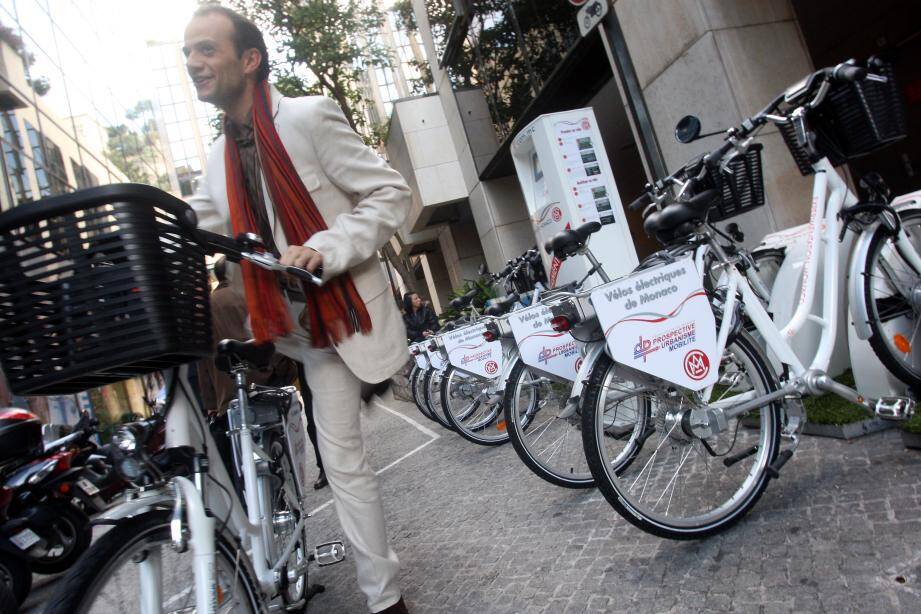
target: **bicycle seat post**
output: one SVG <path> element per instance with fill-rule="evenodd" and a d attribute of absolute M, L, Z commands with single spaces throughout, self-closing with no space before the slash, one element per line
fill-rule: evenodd
<path fill-rule="evenodd" d="M 582 251 L 592 266 L 590 272 L 596 272 L 605 284 L 611 281 L 600 262 L 598 261 L 589 248 L 587 242 L 586 243 Z"/>

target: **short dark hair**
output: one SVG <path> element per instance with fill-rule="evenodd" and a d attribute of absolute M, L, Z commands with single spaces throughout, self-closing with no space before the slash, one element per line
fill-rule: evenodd
<path fill-rule="evenodd" d="M 257 26 L 249 19 L 237 12 L 218 3 L 203 5 L 194 12 L 193 18 L 215 13 L 221 14 L 230 20 L 234 28 L 233 41 L 239 57 L 248 49 L 255 49 L 261 54 L 261 61 L 256 74 L 257 81 L 264 81 L 269 77 L 270 67 L 267 50 L 263 35 Z"/>
<path fill-rule="evenodd" d="M 225 282 L 227 279 L 227 269 L 226 258 L 222 257 L 214 262 L 213 268 L 213 272 L 216 278 L 219 283 Z"/>

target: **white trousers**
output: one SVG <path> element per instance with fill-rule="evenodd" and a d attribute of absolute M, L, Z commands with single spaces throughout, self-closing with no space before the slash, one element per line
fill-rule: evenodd
<path fill-rule="evenodd" d="M 309 387 L 313 397 L 313 409 L 317 430 L 319 450 L 332 493 L 342 530 L 352 546 L 349 556 L 355 560 L 359 587 L 366 597 L 369 610 L 376 613 L 396 603 L 402 596 L 398 584 L 399 561 L 388 540 L 378 479 L 367 460 L 360 424 L 361 396 L 361 381 L 355 376 L 332 348 L 312 348 L 307 333 L 298 327 L 297 331 L 276 343 L 279 351 L 304 364 Z M 292 314 L 303 306 L 295 303 L 292 307 Z"/>

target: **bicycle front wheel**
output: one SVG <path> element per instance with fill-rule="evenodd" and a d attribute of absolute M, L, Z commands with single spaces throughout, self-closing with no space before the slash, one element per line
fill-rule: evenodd
<path fill-rule="evenodd" d="M 581 417 L 577 411 L 567 416 L 566 406 L 572 384 L 553 381 L 534 373 L 518 358 L 512 369 L 506 386 L 504 403 L 505 423 L 515 451 L 527 467 L 544 480 L 559 486 L 571 488 L 588 488 L 595 485 L 582 448 Z"/>
<path fill-rule="evenodd" d="M 154 511 L 121 521 L 94 544 L 70 571 L 58 587 L 45 610 L 45 614 L 128 614 L 141 611 L 141 599 L 151 590 L 159 590 L 163 613 L 195 612 L 195 593 L 192 551 L 178 553 L 172 548 L 170 534 L 170 512 Z M 261 614 L 258 588 L 246 565 L 246 554 L 220 535 L 216 540 L 215 574 L 217 581 L 217 611 L 223 614 Z"/>
<path fill-rule="evenodd" d="M 650 378 L 639 387 L 625 383 L 617 365 L 606 356 L 599 360 L 589 377 L 583 408 L 583 435 L 586 455 L 597 485 L 609 503 L 626 519 L 646 532 L 671 539 L 696 539 L 722 531 L 738 521 L 757 501 L 768 483 L 767 469 L 778 453 L 780 429 L 780 405 L 775 402 L 729 420 L 727 426 L 714 436 L 702 439 L 688 432 L 684 419 L 689 408 L 702 406 L 695 393 L 680 390 L 662 380 Z M 777 388 L 776 376 L 750 335 L 743 330 L 728 347 L 719 365 L 720 372 L 709 401 L 710 406 L 725 407 L 772 392 Z M 618 422 L 622 405 L 632 399 L 634 408 L 638 394 L 651 404 L 649 425 L 631 430 L 612 429 Z M 636 409 L 628 406 L 627 417 L 632 418 Z"/>
<path fill-rule="evenodd" d="M 921 274 L 913 269 L 896 247 L 893 236 L 886 227 L 880 226 L 874 232 L 864 266 L 862 279 L 864 296 L 868 310 L 868 324 L 871 330 L 869 341 L 873 350 L 887 369 L 904 383 L 912 387 L 921 387 L 921 354 L 919 328 L 921 324 Z M 911 246 L 917 253 L 921 254 L 921 210 L 900 211 L 901 224 Z"/>
<path fill-rule="evenodd" d="M 493 446 L 507 442 L 509 438 L 508 432 L 502 416 L 501 405 L 496 395 L 487 393 L 492 381 L 462 372 L 451 365 L 445 371 L 441 392 L 441 405 L 446 419 L 458 433 L 467 440 L 480 445 Z"/>

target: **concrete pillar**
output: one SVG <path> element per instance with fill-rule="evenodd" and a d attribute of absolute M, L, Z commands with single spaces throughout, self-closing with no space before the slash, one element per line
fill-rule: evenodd
<path fill-rule="evenodd" d="M 479 267 L 485 263 L 485 259 L 475 223 L 469 221 L 465 222 L 457 222 L 439 227 L 438 240 L 452 287 L 459 287 L 467 279 L 476 279 Z"/>
<path fill-rule="evenodd" d="M 452 288 L 451 281 L 443 259 L 437 254 L 431 252 L 419 255 L 419 260 L 423 269 L 426 285 L 433 309 L 437 315 L 441 313 L 450 299 Z"/>
<path fill-rule="evenodd" d="M 683 115 L 692 114 L 701 118 L 703 133 L 724 130 L 759 110 L 779 93 L 813 69 L 789 0 L 615 0 L 614 7 L 641 86 L 668 169 L 672 171 L 696 154 L 714 149 L 722 142 L 722 136 L 712 136 L 688 145 L 677 144 L 673 135 L 674 126 Z M 747 243 L 755 242 L 767 232 L 803 223 L 808 220 L 811 197 L 811 180 L 800 175 L 776 128 L 767 127 L 758 139 L 765 146 L 762 155 L 767 206 L 735 219 L 747 232 Z"/>

